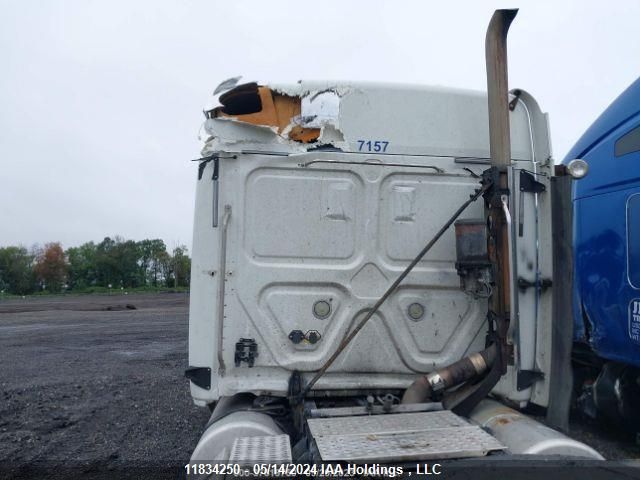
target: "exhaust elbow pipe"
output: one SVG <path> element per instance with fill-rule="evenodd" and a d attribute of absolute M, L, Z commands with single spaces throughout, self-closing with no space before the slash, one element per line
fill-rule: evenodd
<path fill-rule="evenodd" d="M 430 400 L 433 394 L 458 385 L 481 375 L 491 368 L 496 358 L 496 345 L 494 344 L 483 351 L 473 354 L 454 363 L 449 366 L 418 378 L 405 392 L 402 399 L 402 404 L 415 403 L 423 403 Z"/>

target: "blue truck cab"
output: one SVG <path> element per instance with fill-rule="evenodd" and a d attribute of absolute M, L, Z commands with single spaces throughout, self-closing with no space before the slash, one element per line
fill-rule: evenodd
<path fill-rule="evenodd" d="M 622 398 L 616 398 L 614 383 L 638 385 L 640 361 L 640 79 L 638 79 L 612 103 L 581 137 L 562 162 L 566 165 L 576 158 L 587 162 L 589 170 L 585 177 L 574 182 L 572 194 L 573 210 L 573 244 L 574 278 L 573 291 L 574 339 L 576 350 L 590 353 L 599 371 L 593 389 L 597 410 L 621 409 Z M 597 405 L 599 396 L 608 399 L 608 405 Z"/>

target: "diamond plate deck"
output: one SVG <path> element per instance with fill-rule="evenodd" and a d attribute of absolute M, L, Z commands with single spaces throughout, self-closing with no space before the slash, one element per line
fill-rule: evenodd
<path fill-rule="evenodd" d="M 308 420 L 309 427 L 313 436 L 348 434 L 389 433 L 402 433 L 412 431 L 420 431 L 450 427 L 470 426 L 467 421 L 448 410 L 432 412 L 422 412 L 366 416 L 313 419 Z"/>
<path fill-rule="evenodd" d="M 262 462 L 267 463 L 290 463 L 292 460 L 290 441 L 289 435 L 283 434 L 284 435 L 249 437 L 241 437 L 236 439 L 233 444 L 230 455 L 229 462 L 242 464 Z"/>
<path fill-rule="evenodd" d="M 449 411 L 426 412 L 353 417 L 309 419 L 308 425 L 324 461 L 347 461 L 359 462 L 373 461 L 380 462 L 473 457 L 486 455 L 489 451 L 502 450 L 506 448 L 493 437 L 479 427 L 470 424 L 462 418 Z"/>
<path fill-rule="evenodd" d="M 374 405 L 369 408 L 362 406 L 340 407 L 312 409 L 309 412 L 309 418 L 327 418 L 331 417 L 366 416 L 373 414 L 398 413 L 423 412 L 426 411 L 438 411 L 443 410 L 441 402 L 428 402 L 430 403 L 404 404 L 391 405 L 391 412 L 385 412 L 383 405 Z"/>

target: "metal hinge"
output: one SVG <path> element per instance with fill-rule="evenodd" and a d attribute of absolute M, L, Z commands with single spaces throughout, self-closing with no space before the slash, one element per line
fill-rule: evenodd
<path fill-rule="evenodd" d="M 236 367 L 240 367 L 242 362 L 246 362 L 248 365 L 248 367 L 254 367 L 255 359 L 258 355 L 258 346 L 254 339 L 240 338 L 238 342 L 236 342 L 235 353 L 234 359 Z"/>
<path fill-rule="evenodd" d="M 519 290 L 526 290 L 532 287 L 536 287 L 542 291 L 544 291 L 552 286 L 553 283 L 551 279 L 546 278 L 542 279 L 538 282 L 532 282 L 521 277 L 518 277 L 517 283 Z"/>

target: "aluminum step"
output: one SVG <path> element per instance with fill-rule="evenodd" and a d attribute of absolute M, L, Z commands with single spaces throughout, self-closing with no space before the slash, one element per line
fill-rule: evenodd
<path fill-rule="evenodd" d="M 472 424 L 450 411 L 423 412 L 350 417 L 307 419 L 308 425 L 323 461 L 378 462 L 393 462 L 418 460 L 477 457 L 483 456 L 492 451 L 503 450 L 507 448 L 480 427 Z"/>
<path fill-rule="evenodd" d="M 283 434 L 281 435 L 246 437 L 238 437 L 233 443 L 229 459 L 230 463 L 244 464 L 265 463 L 273 464 L 292 463 L 292 455 L 289 435 Z"/>

